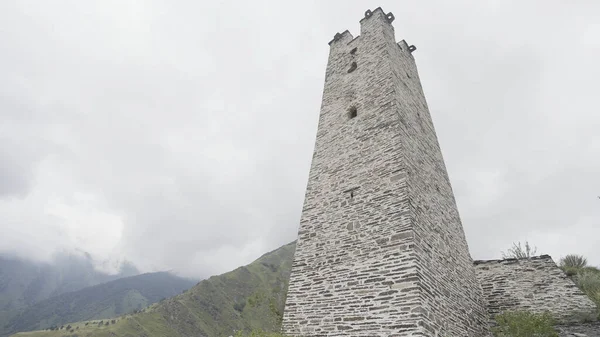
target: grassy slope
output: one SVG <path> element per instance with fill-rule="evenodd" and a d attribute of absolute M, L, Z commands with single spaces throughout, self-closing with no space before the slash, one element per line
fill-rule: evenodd
<path fill-rule="evenodd" d="M 596 267 L 590 266 L 580 268 L 570 267 L 562 267 L 563 271 L 575 282 L 580 289 L 593 300 L 600 309 L 600 269 Z M 600 320 L 600 313 L 599 318 Z"/>
<path fill-rule="evenodd" d="M 42 301 L 31 306 L 9 321 L 4 330 L 9 333 L 47 328 L 55 325 L 59 326 L 68 322 L 96 319 L 105 319 L 131 312 L 136 309 L 140 309 L 167 297 L 173 296 L 193 286 L 196 282 L 163 272 L 149 273 L 125 278 L 67 293 Z M 4 335 L 0 330 L 0 336 Z"/>
<path fill-rule="evenodd" d="M 279 331 L 295 244 L 291 243 L 265 255 L 249 265 L 221 275 L 212 277 L 199 283 L 184 293 L 151 306 L 140 313 L 121 317 L 113 324 L 99 326 L 96 321 L 71 324 L 73 332 L 64 330 L 24 332 L 14 335 L 20 337 L 58 337 L 71 336 L 100 337 L 159 336 L 163 337 L 196 336 L 232 336 L 235 330 L 246 330 L 259 329 L 267 331 Z"/>

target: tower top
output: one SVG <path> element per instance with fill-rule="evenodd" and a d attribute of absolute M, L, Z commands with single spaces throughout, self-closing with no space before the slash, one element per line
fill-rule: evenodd
<path fill-rule="evenodd" d="M 365 20 L 371 17 L 374 13 L 378 12 L 378 13 L 382 14 L 386 21 L 390 24 L 395 20 L 394 14 L 390 12 L 386 14 L 385 13 L 381 7 L 379 7 L 372 11 L 370 10 L 365 11 L 364 17 L 361 21 Z"/>
<path fill-rule="evenodd" d="M 393 31 L 392 23 L 395 19 L 394 15 L 390 12 L 386 14 L 380 6 L 374 10 L 369 10 L 365 11 L 364 16 L 360 21 L 361 27 L 361 33 L 365 32 L 364 26 L 367 20 L 376 20 L 382 23 L 387 23 L 392 30 Z M 330 47 L 334 43 L 341 40 L 345 40 L 350 41 L 354 39 L 351 33 L 346 29 L 343 33 L 336 33 L 333 39 L 329 43 Z"/>
<path fill-rule="evenodd" d="M 361 35 L 366 35 L 384 32 L 390 38 L 394 40 L 394 29 L 392 22 L 396 19 L 392 12 L 385 13 L 381 7 L 378 7 L 374 10 L 365 10 L 364 17 L 360 20 L 361 30 Z M 330 47 L 347 45 L 358 38 L 359 36 L 355 37 L 347 30 L 336 33 L 333 38 L 329 43 Z M 414 45 L 406 46 L 411 53 L 417 48 Z M 404 41 L 400 44 L 406 44 Z"/>

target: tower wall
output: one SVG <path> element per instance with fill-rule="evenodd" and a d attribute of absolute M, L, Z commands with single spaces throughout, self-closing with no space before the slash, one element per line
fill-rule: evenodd
<path fill-rule="evenodd" d="M 318 130 L 303 210 L 283 321 L 283 332 L 292 336 L 487 336 L 487 318 L 483 301 L 443 160 L 411 51 L 405 42 L 396 43 L 392 24 L 393 16 L 378 8 L 361 19 L 361 35 L 355 39 L 348 31 L 337 35 L 331 42 Z"/>

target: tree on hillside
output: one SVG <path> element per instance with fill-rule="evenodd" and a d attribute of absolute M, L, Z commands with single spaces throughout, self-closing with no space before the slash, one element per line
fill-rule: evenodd
<path fill-rule="evenodd" d="M 505 259 L 522 259 L 526 258 L 529 259 L 537 253 L 537 247 L 532 247 L 526 240 L 524 247 L 521 244 L 521 242 L 515 243 L 513 245 L 507 252 L 502 252 L 502 257 Z"/>

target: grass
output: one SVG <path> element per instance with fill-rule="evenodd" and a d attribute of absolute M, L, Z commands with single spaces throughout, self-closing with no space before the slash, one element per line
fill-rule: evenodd
<path fill-rule="evenodd" d="M 599 268 L 587 265 L 587 259 L 583 256 L 571 254 L 561 259 L 559 264 L 561 268 L 589 298 L 600 308 L 600 270 Z M 583 321 L 588 321 L 600 319 L 600 311 L 593 317 L 583 317 Z"/>
<path fill-rule="evenodd" d="M 527 311 L 510 311 L 496 316 L 497 326 L 493 327 L 494 336 L 499 337 L 530 337 L 534 336 L 539 337 L 560 337 L 554 327 L 555 321 L 550 313 L 534 313 Z"/>
<path fill-rule="evenodd" d="M 565 256 L 560 262 L 560 267 L 576 284 L 599 308 L 600 306 L 600 269 L 592 266 L 587 266 L 587 260 L 581 256 L 577 257 L 577 255 L 566 255 L 572 257 L 570 263 Z"/>
<path fill-rule="evenodd" d="M 575 281 L 578 287 L 585 293 L 600 307 L 600 271 L 596 268 L 591 267 L 587 267 L 580 270 L 575 277 Z"/>

